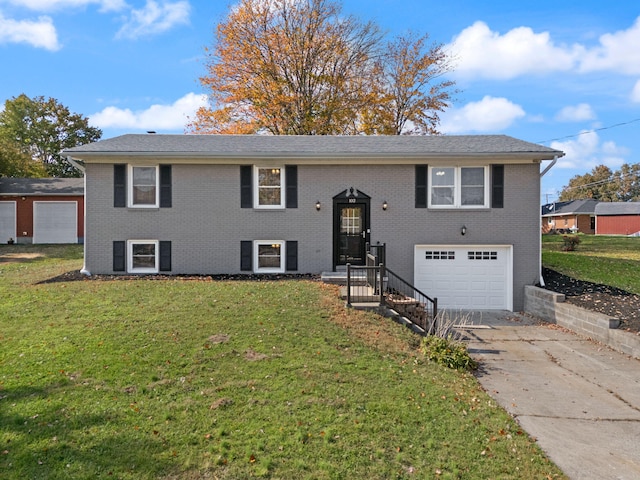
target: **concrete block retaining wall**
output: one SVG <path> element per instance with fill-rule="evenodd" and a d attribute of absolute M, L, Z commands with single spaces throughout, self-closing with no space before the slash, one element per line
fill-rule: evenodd
<path fill-rule="evenodd" d="M 525 286 L 524 310 L 528 313 L 549 322 L 554 323 L 569 329 L 580 335 L 591 338 L 625 354 L 640 358 L 640 335 L 630 332 L 618 329 L 620 322 L 619 320 L 600 313 L 591 311 L 565 302 L 565 295 L 553 292 L 534 286 Z"/>

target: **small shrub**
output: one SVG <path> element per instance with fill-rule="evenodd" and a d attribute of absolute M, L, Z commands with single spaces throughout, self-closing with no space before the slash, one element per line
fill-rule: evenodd
<path fill-rule="evenodd" d="M 461 370 L 475 370 L 478 366 L 477 362 L 469 355 L 466 344 L 453 340 L 450 336 L 445 338 L 433 335 L 422 338 L 421 347 L 421 351 L 427 359 L 450 368 Z"/>
<path fill-rule="evenodd" d="M 564 235 L 563 238 L 563 251 L 574 251 L 576 248 L 581 242 L 580 237 L 576 235 Z"/>

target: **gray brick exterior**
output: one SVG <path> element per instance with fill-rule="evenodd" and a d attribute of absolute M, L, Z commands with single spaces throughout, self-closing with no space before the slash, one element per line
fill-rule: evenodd
<path fill-rule="evenodd" d="M 415 165 L 374 165 L 298 164 L 298 209 L 272 210 L 240 209 L 240 166 L 228 165 L 174 163 L 172 169 L 172 188 L 173 204 L 171 208 L 145 209 L 113 208 L 113 164 L 86 163 L 86 232 L 85 245 L 86 269 L 93 274 L 112 274 L 112 242 L 119 240 L 167 240 L 172 242 L 172 274 L 209 274 L 240 273 L 240 240 L 294 240 L 298 242 L 298 273 L 317 273 L 333 268 L 333 197 L 352 186 L 371 197 L 371 242 L 387 243 L 387 265 L 408 280 L 413 281 L 414 245 L 421 244 L 477 245 L 482 244 L 513 245 L 513 310 L 523 309 L 524 286 L 536 283 L 539 275 L 540 224 L 539 211 L 539 163 L 505 164 L 504 208 L 475 210 L 435 210 L 415 207 Z M 384 212 L 381 205 L 385 199 L 390 207 Z M 468 233 L 463 237 L 459 231 L 464 224 Z M 317 200 L 322 206 L 319 212 L 315 207 Z"/>

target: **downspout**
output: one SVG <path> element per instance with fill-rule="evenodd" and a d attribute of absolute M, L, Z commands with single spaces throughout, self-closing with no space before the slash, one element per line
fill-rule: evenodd
<path fill-rule="evenodd" d="M 541 241 L 540 239 L 539 258 L 539 282 L 542 287 L 546 286 L 545 285 L 544 280 L 542 274 L 542 248 Z M 541 172 L 540 177 L 541 179 L 557 162 L 559 156 L 555 155 L 550 164 Z M 540 214 L 540 235 L 542 231 L 542 217 Z M 542 183 L 540 186 L 540 198 L 542 198 Z"/>
<path fill-rule="evenodd" d="M 87 207 L 86 200 L 86 168 L 74 160 L 71 156 L 67 156 L 66 159 L 69 163 L 77 169 L 82 172 L 83 176 L 84 186 L 84 193 L 83 198 L 84 202 L 83 215 L 83 233 L 84 243 L 86 243 L 86 211 Z M 87 270 L 86 265 L 86 245 L 83 245 L 83 266 L 79 273 L 88 276 L 92 274 Z"/>

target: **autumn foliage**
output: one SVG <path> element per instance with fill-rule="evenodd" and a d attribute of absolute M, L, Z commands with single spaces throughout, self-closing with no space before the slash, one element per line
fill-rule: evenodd
<path fill-rule="evenodd" d="M 441 79 L 451 68 L 450 60 L 440 44 L 428 45 L 428 36 L 408 35 L 386 43 L 379 27 L 342 14 L 341 4 L 328 0 L 242 0 L 216 28 L 214 45 L 207 52 L 207 73 L 199 80 L 210 96 L 210 106 L 201 108 L 187 129 L 193 133 L 215 133 L 238 134 L 259 133 L 284 134 L 368 134 L 437 133 L 438 115 L 451 104 L 454 82 Z"/>

